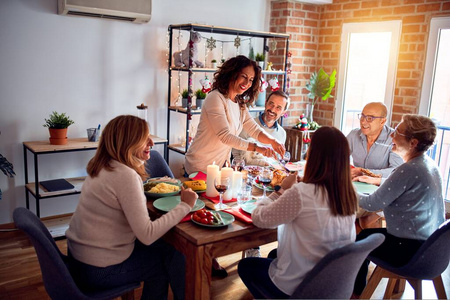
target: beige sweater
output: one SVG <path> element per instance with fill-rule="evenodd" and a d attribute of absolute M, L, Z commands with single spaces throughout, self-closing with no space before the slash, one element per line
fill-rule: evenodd
<path fill-rule="evenodd" d="M 198 171 L 206 172 L 207 166 L 214 162 L 221 167 L 231 156 L 231 149 L 234 148 L 241 150 L 247 150 L 249 142 L 239 136 L 240 132 L 245 129 L 249 136 L 256 140 L 262 129 L 255 121 L 250 114 L 247 109 L 241 110 L 238 104 L 225 97 L 218 91 L 214 90 L 208 94 L 203 105 L 197 132 L 193 142 L 189 148 L 185 158 L 185 169 L 188 174 Z"/>
<path fill-rule="evenodd" d="M 66 235 L 70 252 L 78 260 L 84 263 L 100 267 L 104 267 L 120 263 L 129 257 L 134 248 L 134 243 L 136 238 L 144 244 L 149 245 L 158 239 L 179 222 L 190 210 L 189 205 L 182 202 L 172 210 L 155 221 L 150 220 L 146 205 L 146 198 L 144 194 L 142 181 L 139 175 L 132 169 L 116 161 L 112 161 L 113 171 L 102 170 L 97 177 L 87 177 L 83 185 L 78 205 L 69 225 Z"/>

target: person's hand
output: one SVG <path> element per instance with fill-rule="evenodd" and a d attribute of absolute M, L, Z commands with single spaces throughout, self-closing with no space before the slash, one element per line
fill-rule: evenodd
<path fill-rule="evenodd" d="M 352 179 L 357 178 L 355 177 L 361 176 L 363 175 L 362 170 L 360 167 L 353 167 L 355 168 L 351 168 L 351 175 Z"/>
<path fill-rule="evenodd" d="M 274 151 L 280 154 L 282 158 L 284 156 L 286 150 L 284 144 L 279 143 L 276 139 L 273 139 L 271 145 Z"/>
<path fill-rule="evenodd" d="M 195 192 L 190 188 L 185 189 L 184 187 L 181 187 L 181 191 L 180 198 L 181 196 L 181 201 L 186 203 L 192 208 L 195 204 L 196 201 L 198 197 L 197 193 Z"/>
<path fill-rule="evenodd" d="M 264 146 L 258 146 L 257 144 L 256 148 L 256 152 L 260 153 L 265 156 L 268 157 L 273 157 L 277 158 L 276 157 L 275 151 L 272 148 Z"/>
<path fill-rule="evenodd" d="M 282 181 L 281 186 L 284 190 L 286 190 L 290 188 L 294 184 L 298 182 L 298 172 L 294 172 L 296 173 L 291 173 Z"/>
<path fill-rule="evenodd" d="M 353 177 L 353 181 L 365 182 L 366 183 L 373 184 L 379 186 L 381 183 L 381 178 L 377 177 L 372 177 L 365 175 L 361 176 L 358 176 L 354 178 Z"/>

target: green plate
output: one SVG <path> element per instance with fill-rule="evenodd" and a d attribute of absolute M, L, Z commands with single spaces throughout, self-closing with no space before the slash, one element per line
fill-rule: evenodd
<path fill-rule="evenodd" d="M 256 183 L 255 181 L 254 186 L 255 186 L 260 189 L 263 190 L 264 188 L 262 184 L 260 183 Z M 273 192 L 274 190 L 270 185 L 266 187 L 266 191 L 269 192 Z"/>
<path fill-rule="evenodd" d="M 357 192 L 364 194 L 370 194 L 377 190 L 378 188 L 378 186 L 362 182 L 353 182 Z"/>
<path fill-rule="evenodd" d="M 253 211 L 256 207 L 256 200 L 250 200 L 241 205 L 241 209 L 245 212 L 249 214 L 252 214 Z"/>
<path fill-rule="evenodd" d="M 158 209 L 162 211 L 168 212 L 174 208 L 181 202 L 181 200 L 180 196 L 172 196 L 168 197 L 165 197 L 157 199 L 153 202 L 153 206 Z M 199 210 L 205 207 L 205 203 L 201 200 L 197 199 L 195 204 L 193 208 L 192 207 L 191 212 Z"/>
<path fill-rule="evenodd" d="M 144 191 L 144 193 L 148 196 L 153 198 L 157 198 L 171 196 L 178 195 L 181 190 L 181 181 L 179 184 L 170 182 L 158 181 L 152 181 L 150 182 L 155 184 L 155 185 L 159 183 L 164 183 L 162 182 L 172 185 L 174 185 L 179 187 L 179 190 L 177 191 L 166 193 L 153 193 L 148 191 Z M 145 185 L 148 181 L 147 181 L 143 184 Z"/>
<path fill-rule="evenodd" d="M 198 222 L 193 219 L 193 214 L 191 217 L 192 222 L 193 222 L 196 224 L 201 226 L 215 228 L 227 226 L 232 223 L 233 223 L 235 219 L 233 215 L 227 213 L 222 211 L 216 211 L 216 213 L 219 213 L 224 223 L 225 224 L 219 225 L 213 225 L 203 224 Z"/>

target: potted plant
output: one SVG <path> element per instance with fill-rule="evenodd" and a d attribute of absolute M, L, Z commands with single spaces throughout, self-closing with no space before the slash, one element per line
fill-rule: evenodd
<path fill-rule="evenodd" d="M 216 59 L 212 59 L 211 62 L 213 70 L 214 69 L 218 68 L 217 67 L 217 60 Z"/>
<path fill-rule="evenodd" d="M 264 53 L 257 53 L 255 57 L 255 61 L 257 61 L 262 70 L 263 68 L 264 70 L 264 65 L 265 57 Z"/>
<path fill-rule="evenodd" d="M 328 98 L 333 97 L 331 94 L 333 87 L 334 89 L 336 78 L 336 69 L 329 75 L 321 68 L 317 73 L 315 72 L 311 74 L 310 82 L 306 84 L 306 89 L 309 91 L 308 98 L 312 99 L 311 104 L 308 104 L 307 109 L 307 118 L 310 123 L 313 122 L 313 114 L 314 106 L 320 98 L 322 101 L 326 101 Z"/>
<path fill-rule="evenodd" d="M 58 113 L 54 111 L 50 114 L 49 119 L 45 119 L 45 123 L 43 126 L 49 128 L 50 138 L 50 144 L 57 145 L 63 145 L 67 143 L 67 130 L 70 125 L 74 124 L 74 121 L 68 116 L 64 113 Z"/>
<path fill-rule="evenodd" d="M 0 169 L 7 177 L 12 178 L 14 177 L 15 173 L 13 169 L 13 165 L 4 157 L 0 154 Z M 0 188 L 0 201 L 2 198 L 2 191 Z"/>
<path fill-rule="evenodd" d="M 182 95 L 182 107 L 186 108 L 187 107 L 188 99 L 189 94 L 188 89 L 184 89 L 182 92 L 181 97 Z"/>
<path fill-rule="evenodd" d="M 205 99 L 207 94 L 200 89 L 199 88 L 196 92 L 196 105 L 197 109 L 201 109 L 203 104 L 204 100 Z"/>

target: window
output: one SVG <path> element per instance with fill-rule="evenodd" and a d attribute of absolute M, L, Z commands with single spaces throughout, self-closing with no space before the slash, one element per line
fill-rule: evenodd
<path fill-rule="evenodd" d="M 353 128 L 359 127 L 359 122 L 357 115 L 368 102 L 384 102 L 389 110 L 392 106 L 394 91 L 394 86 L 401 25 L 401 21 L 387 21 L 385 22 L 347 23 L 343 25 L 341 41 L 341 50 L 337 89 L 336 110 L 334 124 L 347 135 Z M 390 116 L 387 118 L 389 124 Z"/>
<path fill-rule="evenodd" d="M 419 113 L 430 117 L 435 120 L 438 127 L 438 133 L 435 145 L 429 155 L 435 159 L 439 166 L 443 177 L 445 197 L 448 201 L 450 198 L 450 180 L 449 176 L 450 160 L 450 119 L 444 117 L 449 115 L 450 111 L 450 17 L 443 18 L 433 18 L 430 23 L 430 32 L 428 41 L 427 54 Z"/>

